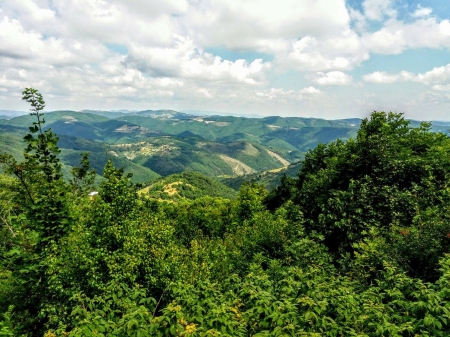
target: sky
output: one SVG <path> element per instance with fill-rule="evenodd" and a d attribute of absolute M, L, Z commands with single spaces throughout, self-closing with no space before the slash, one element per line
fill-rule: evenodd
<path fill-rule="evenodd" d="M 332 119 L 369 116 L 372 111 L 392 111 L 404 113 L 406 118 L 422 120 L 450 120 L 450 0 L 278 0 L 0 0 L 0 109 L 25 110 L 29 107 L 21 98 L 21 91 L 27 87 L 36 88 L 42 93 L 47 104 L 46 110 L 120 110 L 172 109 L 179 111 L 193 110 L 216 111 L 226 113 L 313 117 Z"/>

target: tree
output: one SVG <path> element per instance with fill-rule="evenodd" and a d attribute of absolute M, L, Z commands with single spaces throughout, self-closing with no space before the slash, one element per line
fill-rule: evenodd
<path fill-rule="evenodd" d="M 448 239 L 445 234 L 450 232 L 447 208 L 450 197 L 447 187 L 450 183 L 450 139 L 446 134 L 430 132 L 430 123 L 423 123 L 417 128 L 411 127 L 410 122 L 404 119 L 402 114 L 394 113 L 374 112 L 371 117 L 363 120 L 356 138 L 344 142 L 340 140 L 327 144 L 320 144 L 314 149 L 308 152 L 296 180 L 292 199 L 300 208 L 304 215 L 307 233 L 317 233 L 324 236 L 326 245 L 338 258 L 353 253 L 355 244 L 368 237 L 371 228 L 375 228 L 386 240 L 386 249 L 390 247 L 390 257 L 398 256 L 396 262 L 415 276 L 436 278 L 438 274 L 430 272 L 430 268 L 437 272 L 439 259 L 448 249 Z M 438 237 L 427 239 L 428 243 L 433 243 L 432 254 L 427 254 L 430 250 L 418 248 L 426 236 L 422 229 L 428 227 L 424 224 L 436 223 L 440 226 L 426 233 L 440 233 Z M 416 243 L 406 242 L 403 248 L 398 246 L 398 235 L 392 235 L 403 230 L 414 232 Z M 288 180 L 274 192 L 290 190 L 291 184 Z M 409 227 L 417 228 L 421 235 Z M 391 247 L 397 247 L 395 253 Z"/>
<path fill-rule="evenodd" d="M 23 315 L 22 322 L 25 329 L 40 331 L 45 323 L 46 319 L 44 313 L 49 304 L 60 300 L 54 298 L 54 294 L 45 290 L 49 285 L 46 262 L 47 257 L 51 255 L 60 239 L 68 232 L 70 221 L 67 198 L 67 185 L 63 179 L 61 171 L 61 164 L 58 157 L 60 151 L 57 145 L 58 137 L 49 129 L 44 131 L 43 126 L 45 122 L 42 114 L 45 104 L 42 96 L 36 89 L 26 88 L 23 92 L 23 99 L 31 104 L 30 115 L 36 118 L 24 139 L 26 146 L 24 152 L 24 160 L 19 163 L 10 154 L 0 154 L 0 161 L 4 171 L 15 178 L 15 182 L 10 184 L 10 194 L 20 216 L 12 218 L 12 226 L 17 234 L 11 239 L 10 250 L 5 255 L 4 266 L 7 266 L 16 285 L 11 294 L 10 302 L 15 306 L 15 312 L 19 315 Z"/>

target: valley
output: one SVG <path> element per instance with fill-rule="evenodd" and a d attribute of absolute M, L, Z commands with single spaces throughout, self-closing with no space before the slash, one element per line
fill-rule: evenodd
<path fill-rule="evenodd" d="M 282 168 L 300 161 L 308 150 L 320 143 L 325 143 L 339 138 L 346 139 L 355 135 L 358 128 L 358 121 L 337 120 L 335 121 L 309 118 L 288 118 L 274 117 L 256 118 L 213 116 L 197 116 L 169 110 L 130 112 L 110 112 L 89 110 L 81 112 L 71 111 L 57 111 L 45 113 L 45 122 L 44 129 L 50 128 L 58 135 L 64 172 L 69 172 L 71 167 L 77 164 L 81 153 L 90 152 L 91 164 L 100 177 L 107 159 L 112 159 L 117 166 L 125 168 L 125 172 L 133 173 L 133 182 L 148 183 L 158 177 L 189 171 L 194 171 L 212 177 L 228 179 Z M 21 155 L 21 138 L 25 135 L 32 120 L 31 116 L 23 115 L 0 119 L 0 142 L 7 151 L 19 159 Z"/>

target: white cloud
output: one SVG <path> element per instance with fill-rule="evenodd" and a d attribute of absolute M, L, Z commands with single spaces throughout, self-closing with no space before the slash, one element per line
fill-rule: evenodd
<path fill-rule="evenodd" d="M 363 37 L 364 44 L 370 51 L 383 54 L 399 54 L 407 49 L 418 48 L 433 48 L 450 47 L 450 20 L 443 20 L 439 21 L 435 18 L 421 18 L 407 24 L 401 21 L 391 20 L 386 23 L 383 28 L 373 33 L 366 33 Z"/>
<path fill-rule="evenodd" d="M 300 90 L 299 93 L 302 95 L 315 95 L 322 94 L 322 92 L 318 89 L 315 88 L 311 86 L 310 87 L 306 87 Z"/>
<path fill-rule="evenodd" d="M 411 82 L 416 82 L 428 85 L 435 83 L 441 84 L 450 81 L 450 64 L 440 67 L 436 67 L 431 70 L 424 73 L 414 74 L 410 72 L 403 71 L 397 74 L 390 74 L 383 71 L 382 72 L 378 71 L 363 76 L 363 81 L 371 83 L 390 83 L 410 81 Z"/>
<path fill-rule="evenodd" d="M 349 12 L 350 18 L 353 24 L 356 28 L 358 32 L 362 32 L 365 31 L 367 24 L 366 18 L 361 12 L 350 7 L 348 8 Z"/>
<path fill-rule="evenodd" d="M 311 86 L 312 87 L 306 87 L 298 91 L 294 90 L 286 90 L 279 88 L 272 88 L 265 90 L 256 92 L 254 98 L 256 100 L 261 102 L 265 102 L 273 104 L 275 103 L 280 104 L 295 104 L 299 102 L 315 100 L 319 98 L 322 93 L 321 91 Z"/>
<path fill-rule="evenodd" d="M 344 0 L 286 0 L 282 2 L 275 2 L 271 0 L 205 0 L 199 2 L 199 6 L 191 6 L 189 15 L 187 19 L 189 35 L 206 47 L 215 46 L 224 46 L 229 49 L 240 50 L 256 50 L 262 52 L 275 52 L 283 48 L 286 40 L 296 39 L 300 36 L 310 35 L 318 37 L 333 35 L 337 32 L 347 27 L 350 19 Z"/>
<path fill-rule="evenodd" d="M 107 55 L 107 48 L 100 44 L 88 39 L 82 41 L 70 39 L 60 39 L 53 37 L 45 37 L 41 34 L 34 31 L 26 31 L 22 26 L 18 20 L 11 20 L 7 17 L 4 17 L 0 23 L 0 57 L 14 58 L 18 60 L 25 59 L 33 60 L 33 62 L 41 62 L 47 64 L 59 65 L 72 64 L 83 64 L 89 62 L 99 62 Z"/>
<path fill-rule="evenodd" d="M 418 74 L 415 78 L 414 80 L 418 82 L 426 84 L 437 83 L 442 83 L 450 81 L 450 64 L 445 65 L 447 66 L 437 67 L 436 67 L 429 71 L 422 74 Z"/>
<path fill-rule="evenodd" d="M 367 36 L 365 42 L 368 48 L 372 51 L 377 53 L 386 54 L 400 54 L 405 48 L 406 43 L 404 37 L 404 31 L 399 29 L 397 30 L 395 29 L 383 28 L 378 31 L 374 33 Z"/>
<path fill-rule="evenodd" d="M 387 74 L 386 72 L 382 71 L 377 71 L 372 73 L 363 76 L 363 80 L 366 82 L 373 83 L 394 83 L 398 80 L 398 76 L 394 74 Z"/>
<path fill-rule="evenodd" d="M 433 85 L 432 88 L 433 90 L 437 91 L 450 92 L 450 84 L 445 84 L 447 85 Z"/>
<path fill-rule="evenodd" d="M 311 74 L 306 77 L 313 82 L 318 84 L 321 85 L 347 85 L 352 83 L 352 77 L 340 71 L 333 71 L 325 73 L 321 72 L 319 72 L 315 73 L 317 74 Z"/>
<path fill-rule="evenodd" d="M 433 9 L 429 7 L 423 7 L 419 4 L 417 7 L 417 8 L 413 14 L 412 12 L 412 16 L 416 18 L 421 17 L 427 17 L 432 13 Z"/>
<path fill-rule="evenodd" d="M 296 69 L 302 71 L 344 70 L 348 70 L 352 69 L 363 61 L 368 59 L 369 56 L 356 33 L 350 30 L 345 30 L 338 35 L 324 40 L 320 40 L 311 36 L 307 36 L 292 42 L 292 46 L 287 54 L 280 54 L 277 58 L 277 62 L 281 67 Z"/>
<path fill-rule="evenodd" d="M 315 70 L 338 69 L 347 69 L 351 66 L 349 60 L 339 55 L 331 55 L 327 57 L 327 55 L 322 55 L 318 50 L 319 43 L 317 39 L 310 36 L 308 36 L 292 43 L 292 50 L 287 56 L 288 65 L 292 66 L 299 70 Z"/>
<path fill-rule="evenodd" d="M 25 30 L 32 30 L 40 33 L 47 32 L 57 32 L 56 15 L 56 11 L 48 6 L 48 1 L 39 1 L 37 4 L 36 1 L 30 0 L 17 1 L 13 0 L 3 0 L 1 4 L 1 9 L 3 13 L 4 17 L 9 17 L 12 19 L 18 19 Z M 40 2 L 41 6 L 38 6 Z"/>
<path fill-rule="evenodd" d="M 143 44 L 164 45 L 171 44 L 173 32 L 176 28 L 171 18 L 172 12 L 161 13 L 162 9 L 154 2 L 147 2 L 155 6 L 155 13 L 148 12 L 145 5 L 141 12 L 139 7 L 133 7 L 133 2 L 128 3 L 120 1 L 82 0 L 58 0 L 60 3 L 60 19 L 66 28 L 68 35 L 79 37 L 89 37 L 94 38 L 102 42 L 113 43 L 118 43 L 127 45 L 129 41 Z"/>
<path fill-rule="evenodd" d="M 163 76 L 208 81 L 242 82 L 248 84 L 262 84 L 265 80 L 265 76 L 264 71 L 270 68 L 270 63 L 263 63 L 261 59 L 257 59 L 249 63 L 242 59 L 233 62 L 228 60 L 223 60 L 219 57 L 202 51 L 194 45 L 193 40 L 178 36 L 173 48 L 146 47 L 141 45 L 131 45 L 130 52 L 127 62 L 128 66 L 135 67 L 156 77 Z"/>
<path fill-rule="evenodd" d="M 196 91 L 200 94 L 208 98 L 211 98 L 212 96 L 210 92 L 209 93 L 208 89 L 204 88 L 200 88 Z"/>
<path fill-rule="evenodd" d="M 2 8 L 6 16 L 18 19 L 26 30 L 33 30 L 42 34 L 60 38 L 89 39 L 95 39 L 103 43 L 116 43 L 125 44 L 129 41 L 138 41 L 142 43 L 150 43 L 163 45 L 171 42 L 171 36 L 176 27 L 176 23 L 173 17 L 184 11 L 187 7 L 184 1 L 180 0 L 178 6 L 172 1 L 146 1 L 134 0 L 130 1 L 118 0 L 109 1 L 99 0 L 26 0 L 22 1 L 10 0 L 4 0 L 5 2 Z M 47 8 L 39 7 L 36 3 L 45 4 Z"/>
<path fill-rule="evenodd" d="M 398 74 L 391 74 L 387 73 L 384 71 L 377 71 L 370 74 L 368 74 L 363 76 L 363 80 L 366 82 L 373 83 L 381 83 L 385 84 L 398 82 L 411 80 L 414 78 L 414 74 L 404 71 Z"/>
<path fill-rule="evenodd" d="M 443 20 L 438 22 L 436 18 L 428 18 L 426 19 L 420 19 L 409 25 L 405 25 L 404 32 L 405 39 L 409 48 L 439 48 L 443 47 L 450 48 L 450 20 Z"/>
<path fill-rule="evenodd" d="M 450 48 L 450 20 L 441 20 L 432 8 L 418 6 L 400 18 L 403 1 L 365 0 L 360 11 L 349 7 L 345 0 L 286 0 L 279 2 L 266 0 L 0 0 L 0 98 L 3 104 L 17 99 L 23 86 L 34 86 L 57 102 L 60 108 L 113 107 L 141 108 L 163 107 L 220 110 L 245 110 L 282 113 L 286 111 L 312 114 L 335 108 L 344 101 L 335 93 L 346 90 L 327 87 L 333 85 L 348 85 L 352 83 L 351 71 L 369 59 L 371 53 L 396 54 L 415 48 Z M 393 73 L 377 72 L 364 76 L 364 82 L 380 83 L 411 82 L 423 83 L 434 96 L 442 98 L 450 82 L 447 67 L 437 67 L 421 74 L 404 72 Z M 364 93 L 364 83 L 360 82 L 351 89 Z M 290 90 L 282 87 L 285 79 L 289 82 Z M 378 96 L 371 104 L 381 101 Z M 349 100 L 348 106 L 356 109 Z"/>
<path fill-rule="evenodd" d="M 364 8 L 364 13 L 367 18 L 371 20 L 375 20 L 380 21 L 385 17 L 383 16 L 395 17 L 397 14 L 396 10 L 392 9 L 391 0 L 365 0 L 362 4 L 363 10 Z"/>
<path fill-rule="evenodd" d="M 142 15 L 146 18 L 153 18 L 170 13 L 173 15 L 181 15 L 187 12 L 189 8 L 189 2 L 186 0 L 168 0 L 160 1 L 138 0 L 116 0 L 115 2 L 125 7 L 130 12 L 137 15 Z"/>

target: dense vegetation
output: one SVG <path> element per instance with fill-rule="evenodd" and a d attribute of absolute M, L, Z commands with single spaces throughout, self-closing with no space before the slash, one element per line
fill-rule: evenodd
<path fill-rule="evenodd" d="M 109 162 L 105 165 L 98 195 L 88 198 L 95 176 L 86 153 L 68 181 L 63 178 L 56 135 L 49 129 L 43 130 L 43 98 L 35 89 L 25 89 L 23 98 L 31 103 L 34 121 L 25 139 L 24 159 L 20 162 L 5 152 L 0 157 L 4 172 L 0 180 L 1 231 L 0 235 L 0 336 L 379 336 L 448 336 L 450 332 L 450 243 L 449 200 L 450 138 L 445 134 L 431 132 L 429 123 L 414 127 L 399 114 L 376 112 L 362 123 L 356 138 L 319 145 L 308 153 L 296 178 L 284 177 L 280 185 L 269 193 L 261 185 L 244 183 L 235 199 L 195 195 L 195 189 L 187 190 L 185 197 L 167 201 L 140 194 L 129 176 Z M 188 178 L 203 186 L 200 175 Z"/>
<path fill-rule="evenodd" d="M 161 110 L 123 113 L 90 111 L 79 112 L 71 111 L 60 111 L 45 113 L 46 122 L 42 129 L 50 128 L 60 137 L 58 145 L 61 150 L 59 158 L 62 164 L 63 174 L 68 178 L 71 168 L 77 165 L 81 153 L 90 152 L 91 165 L 100 176 L 107 161 L 111 158 L 115 165 L 124 168 L 126 173 L 133 173 L 132 182 L 147 184 L 158 177 L 190 171 L 195 171 L 208 176 L 215 177 L 221 176 L 231 178 L 268 170 L 278 169 L 303 158 L 307 150 L 313 148 L 319 143 L 337 139 L 338 137 L 347 138 L 356 134 L 360 120 L 344 120 L 332 121 L 310 118 L 292 118 L 270 117 L 256 119 L 252 118 L 224 117 L 216 116 L 198 117 L 172 111 Z M 26 135 L 29 126 L 33 120 L 33 116 L 20 116 L 6 120 L 0 119 L 0 144 L 18 160 L 21 160 L 21 138 Z"/>
<path fill-rule="evenodd" d="M 282 168 L 260 172 L 258 172 L 242 176 L 232 177 L 221 177 L 220 180 L 225 185 L 238 191 L 243 183 L 257 183 L 264 186 L 266 189 L 271 190 L 277 187 L 280 183 L 284 176 L 291 177 L 291 178 L 296 177 L 298 172 L 301 168 L 302 164 L 301 162 L 296 162 Z"/>
<path fill-rule="evenodd" d="M 211 178 L 192 171 L 186 171 L 180 174 L 175 174 L 162 178 L 158 179 L 144 189 L 141 189 L 138 193 L 147 197 L 161 200 L 178 201 L 181 199 L 189 199 L 194 200 L 203 197 L 220 197 L 230 199 L 234 198 L 237 194 L 236 191 Z"/>

